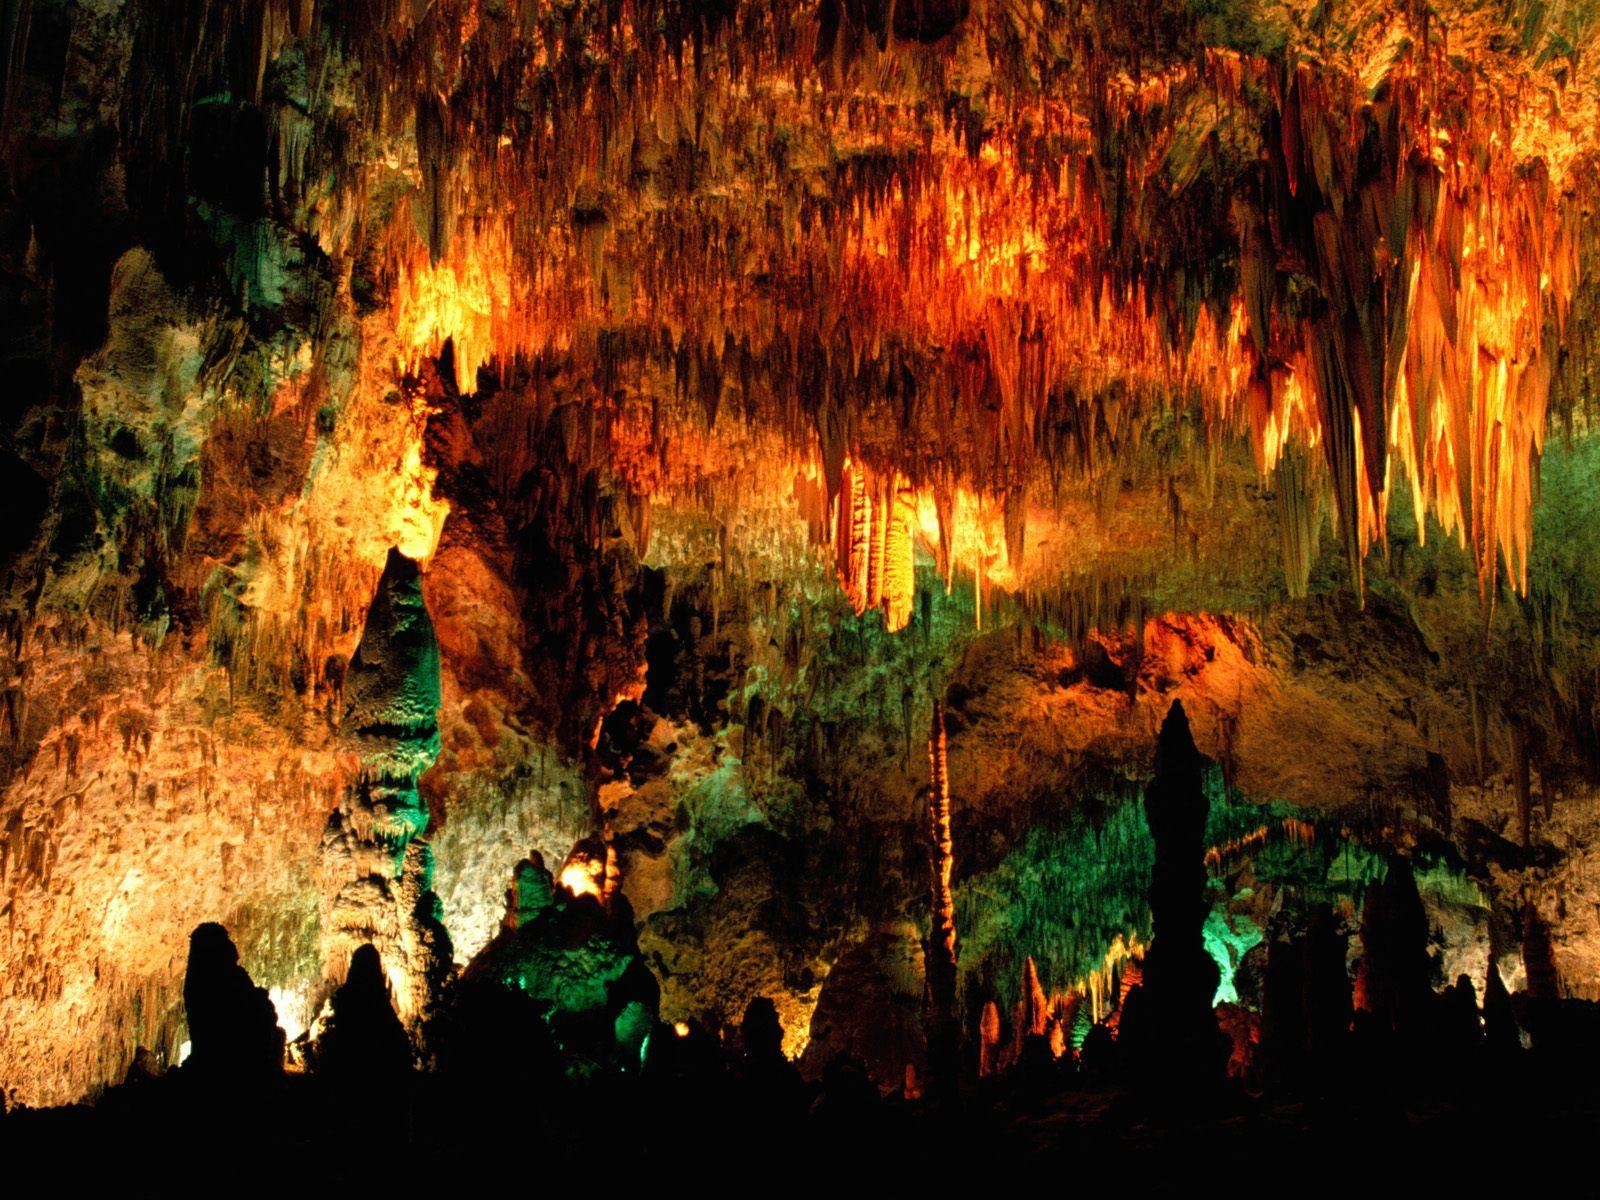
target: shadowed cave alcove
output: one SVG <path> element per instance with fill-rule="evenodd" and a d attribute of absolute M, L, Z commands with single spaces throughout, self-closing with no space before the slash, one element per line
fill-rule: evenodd
<path fill-rule="evenodd" d="M 890 1170 L 1032 1159 L 1115 1173 L 1118 1148 L 1203 1156 L 1230 1171 L 1360 1146 L 1429 1174 L 1493 1145 L 1582 1145 L 1600 1101 L 1600 436 L 1596 436 L 1600 16 L 1588 2 L 878 0 L 348 0 L 7 0 L 0 15 L 0 454 L 8 504 L 0 551 L 0 1137 L 29 1155 L 238 1140 L 354 1180 L 350 1145 L 386 1145 L 431 1185 L 516 1152 L 554 1172 L 601 1162 L 654 1164 L 715 1132 L 721 1164 L 833 1153 Z"/>

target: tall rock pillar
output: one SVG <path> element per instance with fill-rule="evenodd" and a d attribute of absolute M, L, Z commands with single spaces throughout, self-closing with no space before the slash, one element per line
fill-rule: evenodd
<path fill-rule="evenodd" d="M 957 1084 L 960 1031 L 956 1015 L 957 963 L 955 917 L 952 883 L 953 861 L 945 727 L 941 702 L 934 700 L 929 746 L 931 784 L 928 801 L 928 831 L 933 880 L 930 899 L 931 915 L 930 930 L 924 954 L 928 1006 L 927 1033 L 930 1083 L 938 1094 L 950 1094 Z"/>
<path fill-rule="evenodd" d="M 347 746 L 360 756 L 360 773 L 331 818 L 323 840 L 326 910 L 324 925 L 325 962 L 342 968 L 361 944 L 375 945 L 390 976 L 397 1013 L 412 1028 L 428 1015 L 452 965 L 451 946 L 432 887 L 433 855 L 423 839 L 429 815 L 417 785 L 439 754 L 440 655 L 433 625 L 425 607 L 417 563 L 392 548 L 345 679 L 342 733 Z"/>
<path fill-rule="evenodd" d="M 1144 808 L 1155 851 L 1150 891 L 1153 942 L 1146 957 L 1139 1000 L 1124 1016 L 1123 1031 L 1128 1059 L 1145 1083 L 1183 1086 L 1220 1078 L 1228 1050 L 1211 1005 L 1219 980 L 1218 967 L 1205 948 L 1202 932 L 1206 916 L 1205 830 L 1210 804 L 1203 784 L 1209 760 L 1196 749 L 1182 703 L 1174 701 L 1165 718 L 1157 746 L 1154 775 L 1144 794 Z"/>

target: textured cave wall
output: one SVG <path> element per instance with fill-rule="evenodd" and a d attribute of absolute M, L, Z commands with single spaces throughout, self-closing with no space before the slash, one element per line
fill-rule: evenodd
<path fill-rule="evenodd" d="M 1530 886 L 1542 911 L 1570 913 L 1555 947 L 1570 994 L 1592 995 L 1597 982 L 1586 947 L 1583 868 L 1568 859 L 1590 807 L 1582 739 L 1550 742 L 1536 775 L 1571 782 L 1571 802 L 1534 818 L 1535 849 L 1522 849 L 1514 795 L 1513 708 L 1490 708 L 1482 680 L 1538 688 L 1539 671 L 1516 659 L 1524 613 L 1502 612 L 1491 665 L 1484 665 L 1482 613 L 1464 558 L 1449 550 L 1380 569 L 1364 608 L 1342 587 L 1254 618 L 1164 616 L 1074 645 L 1010 623 L 980 636 L 960 589 L 948 600 L 934 579 L 928 631 L 919 620 L 899 638 L 825 603 L 811 607 L 799 695 L 784 686 L 785 670 L 762 676 L 762 704 L 747 693 L 735 764 L 685 754 L 691 735 L 651 713 L 627 717 L 649 774 L 616 789 L 615 827 L 644 824 L 626 858 L 625 885 L 643 917 L 668 1011 L 728 1021 L 753 984 L 784 990 L 788 1012 L 823 1012 L 819 1054 L 874 1040 L 839 1014 L 872 1009 L 867 1024 L 889 1020 L 904 989 L 889 968 L 873 968 L 897 919 L 922 920 L 925 880 L 918 831 L 919 753 L 907 753 L 935 688 L 947 689 L 960 871 L 986 895 L 981 877 L 1028 837 L 1102 801 L 1104 777 L 1143 778 L 1158 725 L 1173 698 L 1187 704 L 1201 744 L 1247 801 L 1284 803 L 1356 847 L 1396 844 L 1447 856 L 1425 889 L 1441 976 L 1481 979 L 1492 950 L 1508 980 L 1520 976 L 1519 948 L 1508 918 Z M 1242 853 L 1221 873 L 1218 942 L 1232 940 L 1235 966 L 1272 918 L 1275 896 L 1303 887 L 1292 870 L 1277 887 L 1251 886 L 1250 854 Z M 833 965 L 850 964 L 839 985 L 852 993 L 877 979 L 872 1005 L 828 997 Z M 994 966 L 975 961 L 973 987 L 1011 995 L 1015 981 L 984 976 Z M 759 661 L 762 621 L 742 621 L 736 602 L 724 608 L 724 628 L 754 632 Z M 902 1063 L 875 1061 L 880 1084 L 895 1086 Z M 1345 908 L 1353 923 L 1363 885 L 1352 875 Z M 1558 488 L 1571 464 L 1552 460 L 1550 482 Z M 1453 652 L 1459 637 L 1479 645 L 1479 657 Z M 1046 981 L 1061 991 L 1085 982 L 1071 975 Z M 802 816 L 801 846 L 784 825 Z M 647 688 L 644 704 L 670 705 Z"/>
<path fill-rule="evenodd" d="M 406 424 L 370 418 L 393 410 L 358 377 L 350 313 L 335 306 L 325 264 L 281 228 L 262 227 L 248 257 L 262 272 L 244 310 L 207 270 L 217 227 L 191 241 L 195 255 L 172 254 L 166 237 L 136 245 L 154 223 L 118 129 L 131 113 L 127 81 L 136 39 L 131 5 L 40 4 L 16 8 L 6 79 L 5 325 L 12 381 L 6 404 L 8 464 L 42 495 L 14 510 L 6 563 L 5 913 L 3 1087 L 28 1103 L 66 1102 L 121 1076 L 138 1045 L 173 1063 L 183 1044 L 180 946 L 202 920 L 225 922 L 256 980 L 270 989 L 291 1035 L 312 1019 L 324 976 L 316 842 L 357 767 L 335 734 L 337 679 L 355 643 L 389 544 L 406 539 Z"/>
<path fill-rule="evenodd" d="M 642 670 L 642 648 L 634 636 L 614 636 L 611 608 L 627 605 L 634 572 L 616 545 L 597 562 L 589 537 L 579 446 L 567 442 L 573 426 L 555 406 L 538 402 L 520 411 L 517 394 L 452 402 L 433 417 L 427 429 L 429 460 L 441 464 L 436 489 L 454 508 L 424 579 L 425 596 L 440 640 L 442 660 L 441 754 L 421 785 L 439 824 L 433 839 L 440 892 L 459 962 L 467 962 L 498 930 L 512 868 L 533 849 L 556 871 L 576 842 L 594 829 L 597 799 L 586 752 L 605 708 Z M 586 502 L 599 499 L 590 483 Z"/>
<path fill-rule="evenodd" d="M 105 342 L 77 371 L 70 390 L 82 400 L 65 439 L 34 444 L 41 455 L 59 449 L 63 465 L 39 540 L 10 565 L 13 636 L 7 644 L 6 881 L 5 1079 L 20 1099 L 62 1102 L 121 1074 L 138 1044 L 173 1062 L 181 1040 L 181 948 L 189 930 L 207 918 L 225 920 L 259 982 L 275 990 L 286 1025 L 304 1024 L 321 967 L 313 844 L 346 774 L 330 725 L 316 706 L 274 696 L 239 705 L 233 673 L 194 641 L 198 590 L 174 583 L 205 563 L 183 555 L 207 546 L 205 515 L 216 511 L 219 478 L 203 471 L 224 401 L 207 369 L 229 332 L 177 298 L 147 254 L 132 250 L 111 271 Z M 47 410 L 29 417 L 50 427 L 68 415 Z"/>

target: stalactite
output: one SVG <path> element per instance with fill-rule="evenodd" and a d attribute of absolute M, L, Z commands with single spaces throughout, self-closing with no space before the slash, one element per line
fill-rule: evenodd
<path fill-rule="evenodd" d="M 865 593 L 865 608 L 878 608 L 884 601 L 884 587 L 886 536 L 889 513 L 889 503 L 880 480 L 869 501 L 870 534 L 869 539 L 867 578 Z"/>
<path fill-rule="evenodd" d="M 835 543 L 837 566 L 841 584 L 854 610 L 859 614 L 866 606 L 867 575 L 871 558 L 871 523 L 872 509 L 863 470 L 856 464 L 847 462 L 837 512 L 837 529 Z"/>
<path fill-rule="evenodd" d="M 1027 517 L 1027 497 L 1024 489 L 1012 488 L 1006 492 L 1004 500 L 1004 542 L 1007 561 L 1013 570 L 1020 572 L 1024 565 Z"/>
<path fill-rule="evenodd" d="M 886 629 L 892 633 L 903 629 L 910 623 L 915 597 L 915 544 L 912 530 L 915 517 L 915 499 L 908 488 L 896 488 L 887 506 L 888 527 L 885 533 L 882 599 Z"/>
<path fill-rule="evenodd" d="M 933 490 L 934 496 L 935 519 L 937 526 L 937 569 L 944 582 L 946 591 L 950 589 L 954 567 L 953 554 L 953 531 L 954 501 L 953 489 L 947 480 L 941 479 L 935 482 Z"/>
<path fill-rule="evenodd" d="M 1279 532 L 1285 580 L 1290 597 L 1303 598 L 1307 595 L 1310 575 L 1316 557 L 1321 526 L 1320 493 L 1309 472 L 1303 451 L 1296 447 L 1287 447 L 1279 458 L 1276 475 L 1276 490 Z"/>

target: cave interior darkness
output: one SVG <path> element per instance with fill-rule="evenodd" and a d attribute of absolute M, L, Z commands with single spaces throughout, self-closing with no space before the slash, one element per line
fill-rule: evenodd
<path fill-rule="evenodd" d="M 366 1142 L 448 1175 L 494 1145 L 553 1171 L 720 1138 L 740 1150 L 834 1148 L 861 1161 L 1053 1158 L 1111 1169 L 1119 1146 L 1201 1154 L 1224 1165 L 1356 1143 L 1419 1163 L 1466 1162 L 1482 1144 L 1582 1147 L 1600 1113 L 1600 139 L 1600 4 L 1559 0 L 3 0 L 0 43 L 0 1137 L 35 1155 L 245 1136 L 303 1163 Z"/>

